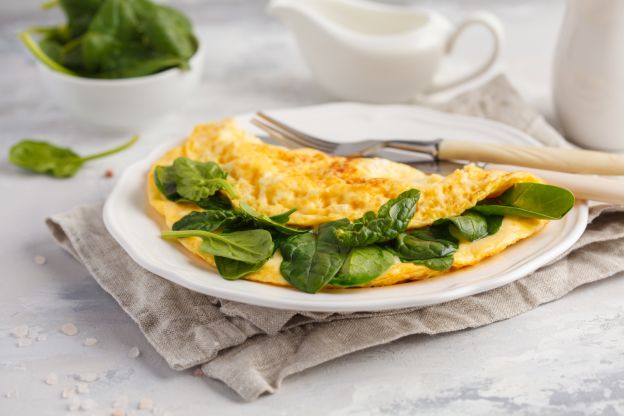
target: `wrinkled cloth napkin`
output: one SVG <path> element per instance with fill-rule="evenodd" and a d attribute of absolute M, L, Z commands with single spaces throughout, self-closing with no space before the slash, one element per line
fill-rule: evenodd
<path fill-rule="evenodd" d="M 413 334 L 436 334 L 476 327 L 512 317 L 563 296 L 578 286 L 612 276 L 624 269 L 624 207 L 595 206 L 591 209 L 587 231 L 568 253 L 529 276 L 489 292 L 428 307 L 369 313 L 337 314 L 277 310 L 238 303 L 199 294 L 169 282 L 139 267 L 110 236 L 102 222 L 102 205 L 79 207 L 48 219 L 47 223 L 56 241 L 86 267 L 96 280 L 137 324 L 151 344 L 173 369 L 181 370 L 200 365 L 207 376 L 221 380 L 248 402 L 265 393 L 276 392 L 285 377 L 352 352 L 382 344 Z M 500 76 L 477 90 L 468 92 L 441 106 L 441 110 L 493 119 L 507 123 L 550 145 L 564 144 L 564 139 L 537 114 L 523 102 L 504 77 Z"/>

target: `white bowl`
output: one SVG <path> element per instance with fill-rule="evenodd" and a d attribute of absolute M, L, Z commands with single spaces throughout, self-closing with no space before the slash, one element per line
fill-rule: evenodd
<path fill-rule="evenodd" d="M 147 76 L 112 80 L 77 77 L 57 72 L 42 64 L 38 64 L 39 72 L 44 85 L 57 104 L 79 120 L 114 130 L 130 130 L 134 132 L 150 125 L 177 108 L 194 92 L 200 81 L 204 63 L 204 51 L 203 42 L 199 41 L 198 49 L 189 62 L 190 69 L 182 70 L 175 68 Z"/>

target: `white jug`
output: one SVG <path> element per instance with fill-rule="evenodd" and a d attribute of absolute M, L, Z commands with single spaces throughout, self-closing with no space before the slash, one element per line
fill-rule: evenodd
<path fill-rule="evenodd" d="M 575 143 L 590 148 L 615 151 L 624 151 L 624 0 L 568 0 L 566 13 L 558 43 L 553 74 L 553 94 L 556 111 L 566 136 Z"/>
<path fill-rule="evenodd" d="M 437 92 L 453 87 L 475 78 L 487 71 L 498 60 L 502 39 L 502 26 L 497 18 L 490 14 L 482 12 L 472 15 L 457 26 L 453 26 L 446 18 L 434 12 L 407 7 L 393 6 L 362 0 L 271 0 L 269 11 L 284 21 L 294 33 L 302 52 L 319 83 L 332 94 L 342 99 L 377 103 L 392 103 L 405 102 L 415 98 L 418 94 Z M 451 52 L 457 39 L 467 27 L 474 24 L 484 25 L 492 35 L 494 41 L 492 52 L 486 61 L 468 73 L 442 83 L 433 81 L 444 57 Z"/>

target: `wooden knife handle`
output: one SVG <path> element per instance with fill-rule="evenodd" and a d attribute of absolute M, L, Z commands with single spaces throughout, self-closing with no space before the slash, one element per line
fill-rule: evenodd
<path fill-rule="evenodd" d="M 439 158 L 445 160 L 463 160 L 531 167 L 563 172 L 607 175 L 624 175 L 624 154 L 620 154 L 565 148 L 524 146 L 481 143 L 453 140 L 442 140 L 439 145 Z"/>

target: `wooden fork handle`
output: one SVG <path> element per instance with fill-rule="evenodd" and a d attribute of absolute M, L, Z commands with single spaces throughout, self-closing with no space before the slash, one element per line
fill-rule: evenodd
<path fill-rule="evenodd" d="M 523 146 L 479 143 L 451 140 L 444 140 L 439 143 L 438 158 L 444 160 L 463 160 L 521 166 L 564 172 L 575 173 L 607 175 L 624 175 L 624 155 L 594 151 L 564 148 Z"/>

